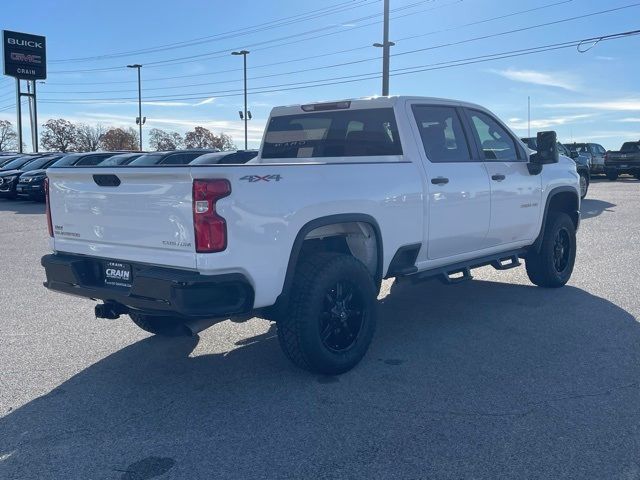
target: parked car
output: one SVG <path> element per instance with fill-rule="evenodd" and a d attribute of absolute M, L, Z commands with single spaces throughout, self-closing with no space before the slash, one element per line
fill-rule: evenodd
<path fill-rule="evenodd" d="M 590 183 L 590 176 L 591 176 L 589 160 L 587 156 L 583 155 L 571 156 L 570 150 L 564 145 L 558 142 L 558 150 L 561 155 L 564 155 L 570 158 L 575 162 L 577 171 L 580 176 L 580 194 L 582 200 L 586 197 Z"/>
<path fill-rule="evenodd" d="M 237 151 L 229 151 L 209 153 L 200 156 L 190 162 L 190 165 L 200 165 L 223 164 L 242 164 L 246 163 L 254 158 L 258 155 L 258 150 L 239 150 Z"/>
<path fill-rule="evenodd" d="M 47 155 L 36 157 L 22 166 L 20 169 L 4 171 L 0 172 L 0 197 L 9 198 L 15 198 L 18 194 L 17 188 L 19 181 L 25 173 L 47 168 L 64 155 L 59 154 Z"/>
<path fill-rule="evenodd" d="M 40 201 L 44 201 L 45 197 L 45 190 L 44 185 L 47 175 L 46 168 L 43 168 L 24 173 L 21 177 L 16 188 L 18 195 L 23 195 L 32 200 Z M 70 167 L 74 166 L 81 167 L 90 167 L 95 166 L 104 160 L 115 155 L 113 152 L 90 152 L 86 153 L 76 153 L 66 154 L 56 161 L 55 167 Z"/>
<path fill-rule="evenodd" d="M 627 174 L 632 175 L 640 180 L 640 141 L 634 142 L 625 142 L 619 151 L 608 151 L 605 156 L 605 173 L 608 179 L 613 181 L 617 180 L 618 176 L 622 174 Z"/>
<path fill-rule="evenodd" d="M 587 156 L 576 153 L 572 153 L 566 146 L 559 142 L 557 142 L 557 147 L 559 154 L 571 159 L 575 162 L 577 171 L 580 176 L 580 195 L 581 199 L 585 198 L 587 194 L 590 182 L 590 171 L 589 160 Z M 537 137 L 520 138 L 531 150 L 537 151 Z"/>
<path fill-rule="evenodd" d="M 22 154 L 10 159 L 3 164 L 0 168 L 0 172 L 4 171 L 15 170 L 20 170 L 24 165 L 33 160 L 39 157 L 43 156 L 48 154 Z"/>
<path fill-rule="evenodd" d="M 145 152 L 131 152 L 127 153 L 115 154 L 114 155 L 100 162 L 97 166 L 104 167 L 124 165 L 127 165 L 136 159 L 145 154 Z"/>
<path fill-rule="evenodd" d="M 259 156 L 248 164 L 165 168 L 149 167 L 145 175 L 133 167 L 85 170 L 50 168 L 47 217 L 53 253 L 42 258 L 47 278 L 45 286 L 51 290 L 105 301 L 94 308 L 97 317 L 114 318 L 127 313 L 140 328 L 158 334 L 195 333 L 218 320 L 243 317 L 255 311 L 276 321 L 280 345 L 291 362 L 311 371 L 337 375 L 355 366 L 365 354 L 374 334 L 378 290 L 383 278 L 404 277 L 411 279 L 439 278 L 450 284 L 471 278 L 470 269 L 489 264 L 500 270 L 518 267 L 523 257 L 530 281 L 542 287 L 560 287 L 569 280 L 575 263 L 576 233 L 579 224 L 580 190 L 574 162 L 558 154 L 555 131 L 538 133 L 539 152 L 532 155 L 502 121 L 481 106 L 458 101 L 416 97 L 381 97 L 276 108 L 271 111 Z"/>
<path fill-rule="evenodd" d="M 208 153 L 219 152 L 217 149 L 192 149 L 190 150 L 184 150 L 157 152 L 145 154 L 136 159 L 129 164 L 131 166 L 155 166 L 162 165 L 167 166 L 186 165 L 198 157 Z"/>
<path fill-rule="evenodd" d="M 605 173 L 604 164 L 604 158 L 606 151 L 601 145 L 594 143 L 577 143 L 573 143 L 564 145 L 572 151 L 579 155 L 581 154 L 586 155 L 589 159 L 589 163 L 591 170 L 591 174 L 601 174 Z"/>

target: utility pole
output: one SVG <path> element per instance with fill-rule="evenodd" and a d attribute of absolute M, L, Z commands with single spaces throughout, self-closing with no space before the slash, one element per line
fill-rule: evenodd
<path fill-rule="evenodd" d="M 146 116 L 144 119 L 142 116 L 141 101 L 141 70 L 142 64 L 133 64 L 131 65 L 127 65 L 127 68 L 137 68 L 138 90 L 138 97 L 139 115 L 136 122 L 139 126 L 139 140 L 140 144 L 139 149 L 141 152 L 143 149 L 142 126 L 146 121 Z"/>
<path fill-rule="evenodd" d="M 390 52 L 390 47 L 395 45 L 395 43 L 389 41 L 389 0 L 384 0 L 384 10 L 383 33 L 383 43 L 374 43 L 373 46 L 383 49 L 382 83 L 382 96 L 389 96 L 389 90 Z"/>
<path fill-rule="evenodd" d="M 246 50 L 239 51 L 235 51 L 230 54 L 235 55 L 243 55 L 244 84 L 244 109 L 242 117 L 244 118 L 244 138 L 245 150 L 249 149 L 248 148 L 248 125 L 247 94 L 247 56 L 250 52 Z"/>

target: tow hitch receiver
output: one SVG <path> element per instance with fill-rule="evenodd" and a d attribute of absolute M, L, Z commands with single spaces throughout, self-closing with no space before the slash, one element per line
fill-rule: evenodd
<path fill-rule="evenodd" d="M 95 318 L 111 319 L 109 320 L 119 319 L 120 315 L 128 313 L 128 308 L 125 306 L 115 302 L 111 302 L 107 301 L 102 304 L 97 304 L 95 307 Z"/>

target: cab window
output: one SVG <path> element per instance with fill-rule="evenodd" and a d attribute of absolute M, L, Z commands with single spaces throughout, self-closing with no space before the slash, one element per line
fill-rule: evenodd
<path fill-rule="evenodd" d="M 442 106 L 414 105 L 412 108 L 423 145 L 425 153 L 429 161 L 438 163 L 451 162 L 465 162 L 471 160 L 471 154 L 461 121 L 455 108 Z"/>
<path fill-rule="evenodd" d="M 469 110 L 469 117 L 471 121 L 471 125 L 481 150 L 481 153 L 486 161 L 516 161 L 522 157 L 512 137 L 497 121 L 486 113 L 475 110 Z"/>

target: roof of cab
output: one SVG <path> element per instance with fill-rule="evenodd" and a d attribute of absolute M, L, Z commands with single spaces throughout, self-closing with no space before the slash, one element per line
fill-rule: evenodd
<path fill-rule="evenodd" d="M 274 107 L 271 112 L 271 116 L 291 115 L 293 114 L 314 113 L 313 111 L 305 112 L 302 107 L 308 105 L 312 105 L 332 103 L 350 102 L 349 110 L 358 109 L 392 107 L 410 101 L 422 102 L 437 105 L 462 106 L 485 110 L 482 106 L 472 103 L 459 100 L 433 97 L 413 96 L 390 96 L 386 97 L 380 96 L 368 97 L 330 101 L 321 101 L 304 104 L 298 104 Z M 331 111 L 332 109 L 322 110 L 325 111 Z M 340 110 L 339 108 L 334 110 Z"/>

